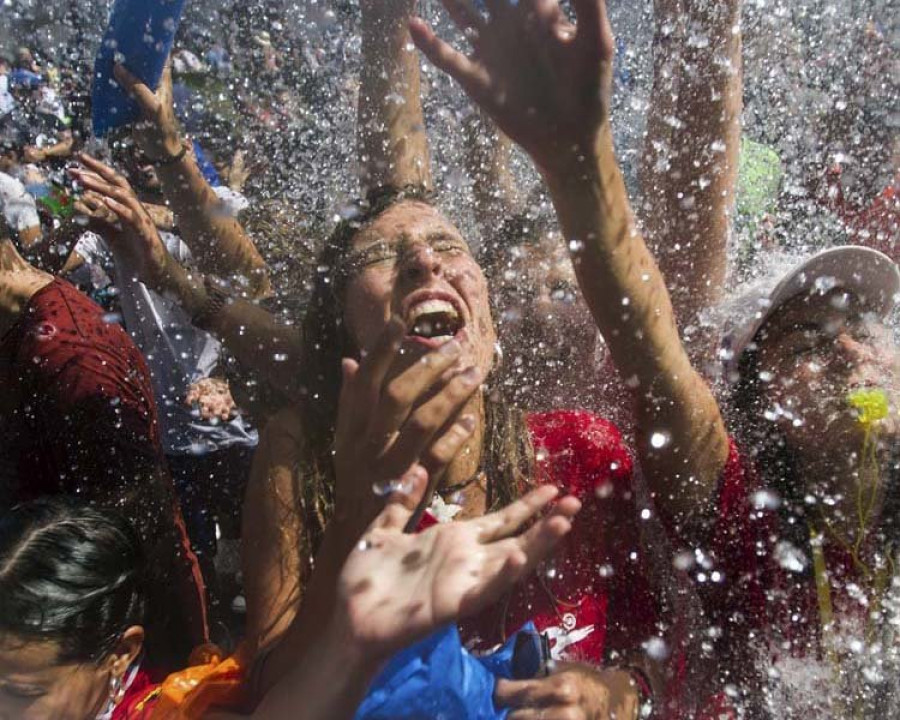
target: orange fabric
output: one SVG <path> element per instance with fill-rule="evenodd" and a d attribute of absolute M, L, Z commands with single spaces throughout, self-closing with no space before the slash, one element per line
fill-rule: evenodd
<path fill-rule="evenodd" d="M 215 646 L 203 646 L 192 653 L 192 660 L 200 663 L 168 676 L 164 682 L 144 699 L 145 708 L 141 708 L 147 715 L 136 713 L 136 717 L 146 717 L 150 720 L 199 720 L 212 708 L 239 710 L 245 706 L 247 697 L 244 681 L 248 665 L 243 658 L 242 647 L 232 657 L 224 658 Z"/>

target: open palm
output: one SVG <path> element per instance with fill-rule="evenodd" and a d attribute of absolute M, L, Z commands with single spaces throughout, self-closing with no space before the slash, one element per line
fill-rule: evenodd
<path fill-rule="evenodd" d="M 467 57 L 442 41 L 420 17 L 411 21 L 410 28 L 414 42 L 433 64 L 456 79 L 474 102 L 484 109 L 507 135 L 524 148 L 543 169 L 553 166 L 559 156 L 592 148 L 599 128 L 608 117 L 614 44 L 604 0 L 573 0 L 578 22 L 577 27 L 568 21 L 556 0 L 486 0 L 489 18 L 472 8 L 470 0 L 441 0 L 454 21 L 470 38 L 474 53 Z"/>
<path fill-rule="evenodd" d="M 541 487 L 501 511 L 475 519 L 435 526 L 419 534 L 404 534 L 403 529 L 412 511 L 398 502 L 387 507 L 369 529 L 345 563 L 339 582 L 339 597 L 348 618 L 352 636 L 375 657 L 385 657 L 447 623 L 476 612 L 488 605 L 534 569 L 535 565 L 547 556 L 571 527 L 570 520 L 581 506 L 575 498 L 567 497 L 558 503 L 551 514 L 538 520 L 525 533 L 517 534 L 521 526 L 536 516 L 558 493 L 554 487 Z"/>

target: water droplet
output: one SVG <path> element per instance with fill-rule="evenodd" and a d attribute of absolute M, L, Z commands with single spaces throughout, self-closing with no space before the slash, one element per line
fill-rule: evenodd
<path fill-rule="evenodd" d="M 666 446 L 670 441 L 669 435 L 664 432 L 658 431 L 651 434 L 650 441 L 651 446 L 655 449 L 660 449 Z"/>

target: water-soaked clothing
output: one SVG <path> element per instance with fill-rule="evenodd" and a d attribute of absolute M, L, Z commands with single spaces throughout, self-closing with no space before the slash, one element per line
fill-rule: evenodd
<path fill-rule="evenodd" d="M 67 495 L 120 509 L 134 524 L 145 544 L 154 595 L 151 599 L 148 641 L 155 665 L 179 659 L 182 665 L 190 650 L 206 640 L 206 620 L 202 586 L 196 559 L 191 551 L 161 449 L 154 401 L 146 364 L 131 339 L 119 326 L 104 321 L 104 311 L 66 282 L 56 279 L 34 294 L 14 326 L 0 339 L 0 375 L 3 391 L 0 401 L 0 508 L 46 496 Z"/>
<path fill-rule="evenodd" d="M 489 650 L 532 619 L 540 632 L 548 634 L 553 658 L 585 662 L 599 666 L 640 648 L 641 644 L 656 635 L 657 604 L 649 582 L 638 530 L 638 513 L 632 487 L 633 462 L 616 427 L 604 419 L 582 411 L 553 411 L 529 416 L 528 422 L 536 458 L 536 483 L 554 485 L 582 501 L 582 507 L 553 561 L 504 599 L 474 619 L 461 624 L 463 641 L 474 650 Z"/>
<path fill-rule="evenodd" d="M 732 440 L 729 457 L 721 476 L 716 497 L 716 521 L 699 541 L 711 564 L 697 569 L 706 579 L 698 587 L 707 612 L 708 626 L 722 632 L 717 655 L 723 668 L 730 663 L 740 673 L 752 667 L 757 676 L 746 675 L 744 683 L 765 682 L 764 673 L 777 672 L 775 676 L 806 675 L 812 688 L 816 682 L 831 683 L 827 644 L 823 642 L 824 613 L 833 618 L 835 630 L 855 632 L 866 628 L 873 599 L 862 590 L 868 585 L 854 561 L 848 544 L 840 540 L 809 507 L 790 510 L 790 500 L 780 497 L 770 488 L 763 487 L 753 467 Z M 785 679 L 778 679 L 780 693 L 792 692 Z M 732 717 L 722 711 L 702 717 Z M 821 671 L 821 678 L 815 680 L 814 673 Z"/>

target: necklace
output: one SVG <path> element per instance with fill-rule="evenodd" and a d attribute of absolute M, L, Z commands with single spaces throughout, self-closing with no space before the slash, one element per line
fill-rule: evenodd
<path fill-rule="evenodd" d="M 480 469 L 469 478 L 463 482 L 437 489 L 435 493 L 443 497 L 452 495 L 465 489 L 480 480 L 484 476 L 484 472 Z"/>

